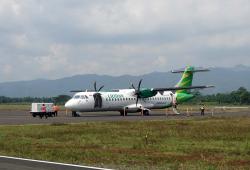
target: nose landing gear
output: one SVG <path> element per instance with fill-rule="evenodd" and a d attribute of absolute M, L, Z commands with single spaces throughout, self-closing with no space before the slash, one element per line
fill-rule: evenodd
<path fill-rule="evenodd" d="M 80 117 L 80 116 L 76 111 L 72 111 L 72 117 Z"/>

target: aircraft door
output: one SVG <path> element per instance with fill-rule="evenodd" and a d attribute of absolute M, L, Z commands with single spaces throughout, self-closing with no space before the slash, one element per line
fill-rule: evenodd
<path fill-rule="evenodd" d="M 94 99 L 94 108 L 102 108 L 102 98 L 100 93 L 96 93 L 93 95 Z"/>

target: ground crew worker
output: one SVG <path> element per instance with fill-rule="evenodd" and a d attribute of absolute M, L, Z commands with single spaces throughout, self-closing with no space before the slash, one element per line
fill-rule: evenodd
<path fill-rule="evenodd" d="M 205 110 L 205 106 L 203 104 L 200 108 L 201 112 L 201 116 L 204 116 Z"/>
<path fill-rule="evenodd" d="M 41 110 L 43 114 L 45 115 L 46 119 L 47 119 L 46 107 L 45 104 L 42 104 Z M 40 115 L 41 119 L 43 116 L 43 115 Z"/>
<path fill-rule="evenodd" d="M 59 106 L 57 106 L 56 103 L 53 107 L 54 116 L 57 116 L 59 110 Z"/>

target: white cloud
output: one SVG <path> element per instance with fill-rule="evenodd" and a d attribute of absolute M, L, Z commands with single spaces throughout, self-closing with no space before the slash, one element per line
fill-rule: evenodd
<path fill-rule="evenodd" d="M 4 75 L 7 76 L 12 73 L 13 69 L 12 65 L 9 65 L 7 64 L 3 66 L 2 69 Z"/>
<path fill-rule="evenodd" d="M 29 0 L 18 1 L 14 0 L 1 0 L 0 5 L 0 50 L 0 63 L 3 67 L 0 73 L 0 81 L 19 80 L 41 78 L 57 78 L 76 74 L 93 73 L 117 75 L 124 74 L 141 74 L 154 71 L 166 71 L 186 65 L 219 66 L 233 66 L 239 64 L 250 65 L 249 53 L 250 34 L 250 1 L 246 0 L 185 0 L 159 0 L 155 1 L 147 0 L 126 0 L 122 1 L 112 0 L 94 0 L 90 1 L 76 0 L 55 0 L 51 1 Z"/>

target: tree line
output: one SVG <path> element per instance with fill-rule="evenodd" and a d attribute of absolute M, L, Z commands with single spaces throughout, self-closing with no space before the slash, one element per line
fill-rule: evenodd
<path fill-rule="evenodd" d="M 192 104 L 196 103 L 205 103 L 224 104 L 232 104 L 239 105 L 250 104 L 250 93 L 246 88 L 242 87 L 241 87 L 237 90 L 233 91 L 229 93 L 220 93 L 208 95 L 204 95 L 199 92 L 200 91 L 195 91 L 192 93 L 196 96 L 193 99 L 188 102 Z M 59 104 L 65 104 L 65 102 L 69 100 L 71 97 L 67 95 L 58 95 L 60 96 L 52 97 L 40 97 L 42 98 L 36 97 L 30 97 L 14 98 L 2 96 L 0 96 L 0 103 L 23 103 L 42 102 L 46 102 L 50 103 L 51 102 Z"/>
<path fill-rule="evenodd" d="M 207 103 L 224 104 L 228 104 L 241 105 L 250 104 L 250 93 L 246 88 L 242 87 L 238 88 L 240 89 L 227 93 L 220 93 L 208 95 L 203 95 L 198 91 L 196 91 L 194 92 L 195 98 L 194 98 L 189 102 L 192 103 L 200 103 L 198 102 L 202 103 L 206 102 Z"/>
<path fill-rule="evenodd" d="M 70 96 L 66 95 L 58 95 L 60 96 L 52 97 L 18 97 L 20 98 L 16 97 L 12 97 L 0 96 L 0 103 L 30 103 L 43 103 L 41 102 L 48 103 L 52 103 L 63 104 L 71 98 Z"/>

